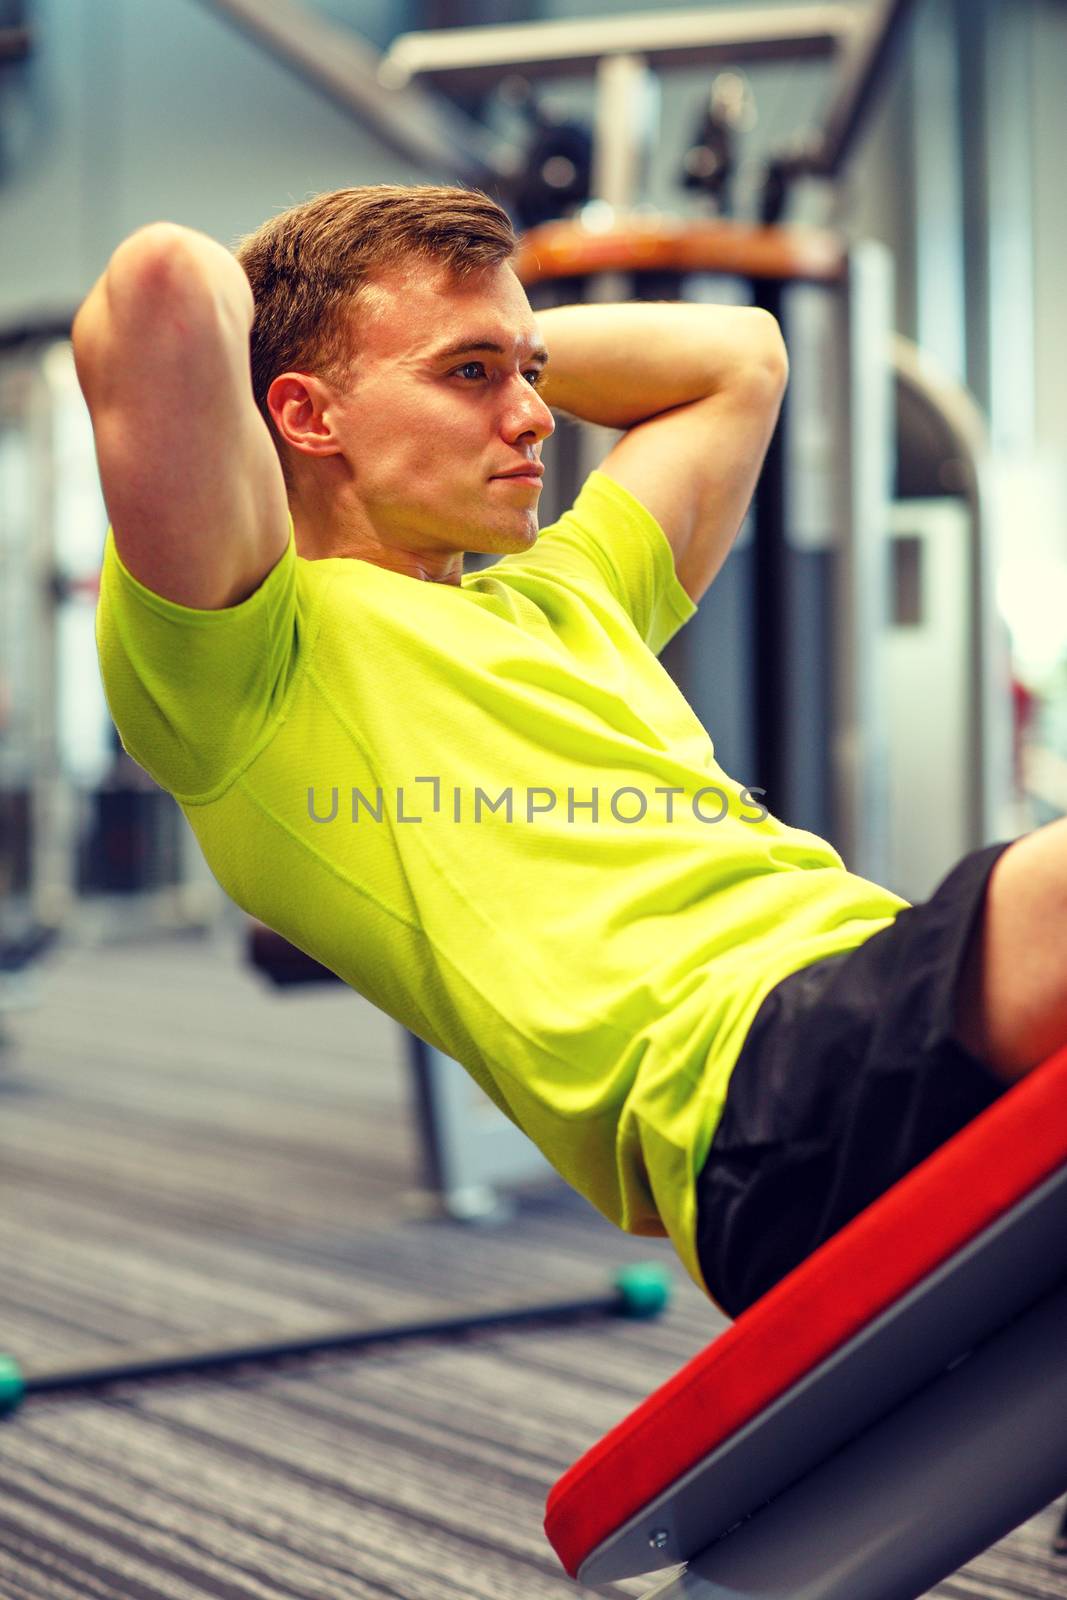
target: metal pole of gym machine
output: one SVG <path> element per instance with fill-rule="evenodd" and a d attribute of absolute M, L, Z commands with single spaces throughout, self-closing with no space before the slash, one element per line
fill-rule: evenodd
<path fill-rule="evenodd" d="M 889 471 L 891 282 L 886 253 L 853 247 L 840 312 L 839 368 L 834 376 L 849 398 L 844 474 L 839 484 L 834 593 L 832 810 L 836 843 L 854 872 L 884 882 L 888 860 L 888 732 L 886 708 L 878 688 L 876 652 L 889 620 L 885 528 L 879 521 L 891 495 Z M 876 0 L 845 49 L 838 86 L 819 131 L 801 137 L 768 164 L 762 201 L 762 221 L 775 225 L 782 217 L 791 184 L 801 176 L 839 180 L 902 38 L 915 0 Z M 755 541 L 757 641 L 780 641 L 787 626 L 786 585 L 784 430 L 780 425 L 768 451 L 755 508 Z M 789 652 L 761 645 L 756 652 L 758 770 L 771 795 L 785 789 Z M 782 283 L 757 283 L 755 303 L 782 319 Z M 884 386 L 879 379 L 878 342 L 884 341 Z"/>
<path fill-rule="evenodd" d="M 884 252 L 853 250 L 842 304 L 844 369 L 836 374 L 849 401 L 845 465 L 836 514 L 838 541 L 834 600 L 832 814 L 835 839 L 853 870 L 874 879 L 885 879 L 888 845 L 888 729 L 878 693 L 876 650 L 887 623 L 887 572 L 878 514 L 888 506 L 889 487 L 891 281 Z M 768 448 L 753 509 L 754 565 L 756 776 L 775 811 L 788 799 L 790 786 L 788 693 L 787 528 L 785 429 L 779 425 Z M 763 220 L 775 223 L 784 207 L 788 180 L 805 173 L 831 179 L 839 178 L 904 31 L 914 0 L 878 0 L 845 49 L 840 82 L 820 134 L 801 141 L 769 167 Z M 647 60 L 632 54 L 603 56 L 599 61 L 594 195 L 619 210 L 633 203 L 640 167 L 641 115 L 635 115 L 639 95 L 650 96 L 652 70 Z M 785 283 L 768 277 L 753 280 L 753 303 L 783 321 Z M 877 347 L 879 330 L 885 335 L 884 374 L 866 354 Z M 606 130 L 611 129 L 619 147 L 610 149 Z"/>

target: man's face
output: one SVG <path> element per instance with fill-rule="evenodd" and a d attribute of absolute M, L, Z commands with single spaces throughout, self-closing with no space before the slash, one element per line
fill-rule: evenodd
<path fill-rule="evenodd" d="M 356 498 L 380 540 L 422 553 L 472 551 L 500 554 L 528 549 L 537 539 L 541 444 L 554 428 L 553 417 L 533 387 L 547 358 L 525 292 L 509 265 L 496 266 L 461 281 L 435 265 L 414 260 L 379 278 L 356 313 L 356 359 L 353 376 L 340 401 L 339 423 Z M 534 476 L 505 476 L 527 468 Z"/>

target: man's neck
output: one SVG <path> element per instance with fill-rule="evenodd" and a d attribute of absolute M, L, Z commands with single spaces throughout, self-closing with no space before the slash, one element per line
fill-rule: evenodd
<path fill-rule="evenodd" d="M 463 551 L 428 552 L 415 550 L 383 539 L 364 514 L 334 502 L 330 507 L 311 508 L 294 498 L 291 503 L 297 549 L 303 559 L 316 560 L 340 558 L 362 560 L 420 581 L 460 586 L 463 574 Z"/>

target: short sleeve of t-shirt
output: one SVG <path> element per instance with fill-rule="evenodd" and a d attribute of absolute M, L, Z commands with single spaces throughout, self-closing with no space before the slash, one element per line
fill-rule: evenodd
<path fill-rule="evenodd" d="M 157 783 L 181 800 L 205 802 L 221 792 L 266 743 L 278 723 L 299 657 L 303 618 L 292 518 L 286 551 L 252 595 L 237 606 L 215 610 L 192 609 L 162 597 L 141 584 L 122 563 L 110 527 L 106 538 L 96 619 L 96 637 L 105 696 L 125 749 Z"/>
<path fill-rule="evenodd" d="M 590 474 L 572 508 L 542 532 L 537 544 L 527 553 L 505 557 L 490 570 L 504 578 L 510 568 L 542 571 L 581 590 L 605 588 L 629 617 L 649 649 L 657 656 L 680 628 L 698 609 L 677 578 L 672 550 L 659 523 L 633 495 L 600 470 Z"/>

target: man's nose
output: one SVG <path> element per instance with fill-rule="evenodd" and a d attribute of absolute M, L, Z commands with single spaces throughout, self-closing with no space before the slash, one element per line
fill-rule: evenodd
<path fill-rule="evenodd" d="M 510 440 L 531 434 L 539 441 L 549 437 L 555 430 L 555 421 L 551 411 L 526 379 L 519 379 L 520 388 L 516 390 L 505 421 L 505 430 Z"/>

